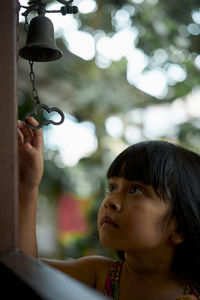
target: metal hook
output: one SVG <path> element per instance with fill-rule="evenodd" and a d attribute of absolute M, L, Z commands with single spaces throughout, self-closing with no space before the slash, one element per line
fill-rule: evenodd
<path fill-rule="evenodd" d="M 56 107 L 51 107 L 51 108 L 44 104 L 37 104 L 33 109 L 31 112 L 27 113 L 25 117 L 25 121 L 29 128 L 34 129 L 32 130 L 37 130 L 41 128 L 42 126 L 51 124 L 55 125 L 59 125 L 63 123 L 65 118 L 64 115 L 64 114 L 61 110 Z M 58 113 L 61 117 L 61 120 L 58 122 L 56 122 L 52 120 L 45 120 L 41 122 L 38 126 L 34 126 L 32 125 L 28 122 L 28 118 L 33 115 L 33 116 L 37 116 L 37 113 L 38 109 L 42 109 L 41 108 L 45 110 L 49 113 L 54 112 L 54 111 Z"/>

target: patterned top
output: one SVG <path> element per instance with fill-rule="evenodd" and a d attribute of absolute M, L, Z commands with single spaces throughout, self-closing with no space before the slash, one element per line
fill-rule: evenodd
<path fill-rule="evenodd" d="M 124 262 L 116 261 L 115 260 L 109 269 L 105 284 L 104 289 L 104 294 L 108 296 L 114 298 L 112 299 L 118 300 L 119 296 L 119 285 L 121 270 Z"/>
<path fill-rule="evenodd" d="M 120 276 L 123 264 L 123 262 L 121 261 L 114 261 L 110 267 L 108 273 L 105 283 L 104 290 L 104 294 L 114 299 L 115 300 L 119 300 L 119 288 Z M 184 290 L 183 296 L 189 295 L 193 295 L 198 300 L 200 300 L 200 288 L 196 283 L 192 282 L 188 282 L 184 289 Z"/>

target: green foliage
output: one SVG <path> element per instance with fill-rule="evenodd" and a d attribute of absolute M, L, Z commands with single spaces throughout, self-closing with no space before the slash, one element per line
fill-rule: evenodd
<path fill-rule="evenodd" d="M 73 17 L 80 21 L 80 29 L 93 35 L 100 33 L 111 37 L 120 30 L 115 17 L 119 10 L 129 12 L 129 17 L 126 26 L 138 30 L 139 34 L 136 41 L 135 47 L 143 51 L 148 56 L 148 63 L 144 71 L 152 70 L 157 67 L 165 71 L 172 63 L 180 66 L 186 73 L 186 79 L 168 84 L 168 94 L 161 100 L 143 92 L 127 82 L 127 60 L 124 56 L 120 61 L 114 62 L 107 68 L 98 68 L 95 62 L 96 57 L 89 61 L 85 61 L 69 52 L 67 44 L 62 36 L 57 40 L 57 44 L 64 54 L 62 59 L 51 63 L 35 64 L 36 82 L 42 103 L 59 107 L 68 113 L 76 117 L 79 122 L 88 120 L 94 123 L 96 129 L 95 133 L 98 139 L 98 150 L 88 158 L 83 159 L 73 168 L 66 167 L 61 169 L 57 166 L 55 157 L 59 154 L 55 152 L 51 159 L 45 160 L 45 171 L 43 180 L 41 184 L 40 191 L 51 199 L 57 199 L 60 194 L 65 191 L 73 192 L 82 197 L 81 193 L 85 193 L 84 186 L 90 186 L 89 196 L 95 200 L 89 216 L 89 222 L 95 224 L 99 205 L 103 199 L 106 181 L 105 176 L 108 167 L 115 154 L 112 145 L 117 144 L 120 149 L 128 144 L 123 133 L 119 139 L 112 139 L 105 130 L 105 121 L 109 116 L 116 115 L 120 117 L 125 127 L 131 123 L 127 118 L 127 112 L 140 108 L 144 110 L 152 105 L 161 105 L 167 103 L 172 103 L 179 97 L 184 103 L 188 95 L 200 85 L 200 72 L 195 63 L 195 58 L 199 55 L 200 43 L 200 35 L 190 31 L 188 25 L 193 24 L 198 32 L 199 24 L 195 23 L 192 17 L 192 13 L 199 10 L 199 0 L 183 0 L 179 1 L 169 0 L 143 0 L 140 4 L 130 0 L 124 1 L 118 0 L 98 1 L 98 8 L 95 12 L 88 14 L 79 14 Z M 60 247 L 60 257 L 77 257 L 92 249 L 96 254 L 115 255 L 108 250 L 103 250 L 99 244 L 96 226 L 94 226 L 90 235 L 76 241 L 71 245 Z M 199 141 L 200 126 L 197 118 L 189 116 L 187 121 L 177 126 L 175 136 L 167 135 L 163 137 L 171 139 L 188 148 L 199 150 Z M 19 59 L 19 85 L 20 95 L 26 95 L 26 101 L 19 101 L 19 118 L 23 120 L 26 112 L 30 110 L 33 104 L 31 93 L 31 87 L 28 76 L 27 62 Z M 23 25 L 19 25 L 20 38 L 19 48 L 24 38 Z M 156 56 L 158 50 L 167 55 L 165 59 Z M 133 122 L 131 125 L 137 126 L 142 132 L 144 119 L 139 125 Z M 77 185 L 83 186 L 82 190 L 77 188 Z M 145 132 L 142 137 L 147 138 Z"/>

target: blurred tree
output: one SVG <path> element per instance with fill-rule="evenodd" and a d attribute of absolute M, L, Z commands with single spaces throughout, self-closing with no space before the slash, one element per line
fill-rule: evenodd
<path fill-rule="evenodd" d="M 73 18 L 78 21 L 78 30 L 88 33 L 94 38 L 95 46 L 95 57 L 89 60 L 84 60 L 70 52 L 70 43 L 61 35 L 57 40 L 57 44 L 64 54 L 62 59 L 52 63 L 35 63 L 36 83 L 42 103 L 59 107 L 68 113 L 76 117 L 79 122 L 88 120 L 94 123 L 96 129 L 95 133 L 98 139 L 98 149 L 93 155 L 80 161 L 74 168 L 59 168 L 54 157 L 59 154 L 51 155 L 51 159 L 46 159 L 44 176 L 41 186 L 41 192 L 56 199 L 61 192 L 67 190 L 81 195 L 81 190 L 76 188 L 79 182 L 90 184 L 90 195 L 95 201 L 89 215 L 90 222 L 95 223 L 99 205 L 104 196 L 105 184 L 106 184 L 105 175 L 107 167 L 118 151 L 128 145 L 124 130 L 120 138 L 113 138 L 106 133 L 105 122 L 108 117 L 113 115 L 118 116 L 122 121 L 125 127 L 131 125 L 137 126 L 141 132 L 141 138 L 147 138 L 143 129 L 144 118 L 139 123 L 134 120 L 130 121 L 127 117 L 127 112 L 139 109 L 143 110 L 152 105 L 161 105 L 165 103 L 172 103 L 179 97 L 184 104 L 189 94 L 200 85 L 200 6 L 198 0 L 167 1 L 161 0 L 129 0 L 125 1 L 117 0 L 96 1 L 97 8 L 89 13 L 80 13 Z M 103 57 L 97 46 L 99 40 L 103 37 L 111 38 L 126 29 L 136 33 L 136 38 L 132 42 L 131 48 L 141 51 L 145 58 L 146 64 L 142 71 L 142 75 L 153 70 L 161 70 L 166 77 L 167 87 L 167 92 L 157 98 L 139 89 L 136 83 L 128 81 L 128 72 L 137 68 L 137 58 L 134 64 L 130 65 L 128 57 L 124 55 L 118 60 Z M 189 148 L 199 149 L 199 138 L 200 128 L 198 118 L 188 115 L 187 121 L 179 125 L 172 136 L 166 135 L 159 138 L 171 139 Z M 31 100 L 31 87 L 28 76 L 29 70 L 27 61 L 19 59 L 19 118 L 24 119 L 25 114 L 33 104 Z M 95 226 L 89 236 L 61 249 L 60 256 L 79 256 L 87 252 L 88 248 L 98 253 L 114 254 L 108 251 L 104 252 L 98 242 L 98 235 Z M 19 48 L 24 45 L 25 36 L 23 25 L 19 23 L 19 33 L 20 37 Z M 98 59 L 107 59 L 107 66 L 98 65 Z M 49 150 L 47 144 L 46 154 Z M 84 4 L 84 0 L 78 2 Z M 49 3 L 54 1 L 45 1 Z"/>

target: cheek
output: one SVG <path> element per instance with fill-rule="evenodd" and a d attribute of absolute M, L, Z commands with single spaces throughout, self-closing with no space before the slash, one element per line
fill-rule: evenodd
<path fill-rule="evenodd" d="M 142 211 L 142 212 L 138 210 L 138 211 L 131 215 L 129 211 L 125 216 L 124 214 L 123 223 L 123 229 L 124 233 L 130 241 L 136 242 L 135 241 L 143 243 L 152 244 L 159 242 L 163 239 L 165 239 L 164 233 L 163 232 L 161 223 L 162 217 L 160 214 L 153 214 L 152 212 L 148 211 Z"/>
<path fill-rule="evenodd" d="M 103 201 L 99 209 L 97 217 L 97 224 L 99 230 L 99 228 L 102 216 L 104 211 L 104 208 Z"/>

